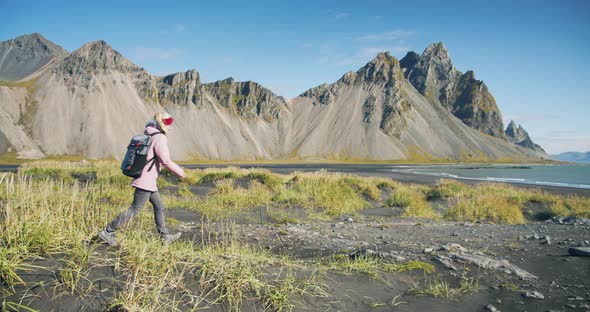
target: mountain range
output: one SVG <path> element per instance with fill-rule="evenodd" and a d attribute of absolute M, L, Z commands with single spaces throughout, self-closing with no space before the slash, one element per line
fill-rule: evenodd
<path fill-rule="evenodd" d="M 476 79 L 473 70 L 462 73 L 453 66 L 448 52 L 443 43 L 430 44 L 421 55 L 410 51 L 401 61 L 384 51 L 357 71 L 344 74 L 338 81 L 309 89 L 294 99 L 285 99 L 254 81 L 238 82 L 231 78 L 205 84 L 196 69 L 164 76 L 152 75 L 123 56 L 103 40 L 90 42 L 70 53 L 36 32 L 0 43 L 0 153 L 15 151 L 20 158 L 33 158 L 51 155 L 81 155 L 89 158 L 122 157 L 129 139 L 134 134 L 141 132 L 144 124 L 156 112 L 165 110 L 175 117 L 175 123 L 169 137 L 171 153 L 177 159 L 253 160 L 262 159 L 297 160 L 342 160 L 439 159 L 460 161 L 473 160 L 523 159 L 530 160 L 548 157 L 541 147 L 533 143 L 525 130 L 512 123 L 504 130 L 500 110 L 484 82 Z"/>
<path fill-rule="evenodd" d="M 551 159 L 561 161 L 571 162 L 578 163 L 590 163 L 590 151 L 588 152 L 567 152 L 554 155 L 550 155 Z"/>

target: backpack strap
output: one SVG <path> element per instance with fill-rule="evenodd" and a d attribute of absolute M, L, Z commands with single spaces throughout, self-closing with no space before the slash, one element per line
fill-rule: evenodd
<path fill-rule="evenodd" d="M 150 163 L 149 162 L 151 161 L 150 167 L 148 169 L 148 173 L 152 169 L 156 162 L 157 156 L 155 149 L 154 150 L 154 157 L 146 162 Z M 148 135 L 151 137 L 152 137 L 158 134 L 164 134 L 160 132 L 156 132 Z"/>

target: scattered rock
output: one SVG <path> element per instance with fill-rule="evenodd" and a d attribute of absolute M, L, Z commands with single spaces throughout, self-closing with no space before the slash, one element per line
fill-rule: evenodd
<path fill-rule="evenodd" d="M 550 218 L 551 222 L 558 224 L 573 225 L 577 224 L 582 225 L 590 225 L 590 218 L 586 218 L 566 217 L 555 217 L 551 219 Z"/>
<path fill-rule="evenodd" d="M 572 256 L 586 257 L 590 257 L 590 247 L 571 247 L 568 249 L 568 253 Z"/>
<path fill-rule="evenodd" d="M 449 243 L 451 244 L 446 244 L 441 246 L 438 250 L 449 251 L 453 252 L 455 251 L 466 252 L 467 250 L 467 249 L 458 244 L 454 243 Z"/>
<path fill-rule="evenodd" d="M 546 235 L 545 234 L 543 241 L 541 242 L 542 244 L 551 245 L 551 240 L 550 236 Z"/>
<path fill-rule="evenodd" d="M 459 233 L 455 232 L 450 235 L 452 236 L 459 236 Z"/>
<path fill-rule="evenodd" d="M 454 265 L 453 259 L 450 258 L 446 256 L 441 255 L 437 255 L 431 259 L 433 261 L 441 264 L 447 268 L 456 271 L 457 269 Z"/>
<path fill-rule="evenodd" d="M 351 223 L 355 221 L 350 217 L 346 217 L 345 219 L 344 217 L 344 222 L 348 222 Z"/>
<path fill-rule="evenodd" d="M 541 300 L 545 299 L 545 296 L 539 292 L 537 291 L 527 291 L 521 294 L 521 295 L 526 298 L 538 299 Z"/>
<path fill-rule="evenodd" d="M 582 297 L 577 296 L 575 297 L 568 297 L 568 300 L 571 301 L 582 301 L 585 299 Z"/>
<path fill-rule="evenodd" d="M 500 312 L 500 310 L 496 309 L 493 305 L 489 304 L 483 309 L 486 310 L 494 312 Z"/>
<path fill-rule="evenodd" d="M 434 252 L 434 248 L 425 248 L 423 251 L 423 253 L 432 253 Z"/>
<path fill-rule="evenodd" d="M 348 256 L 353 259 L 355 259 L 363 257 L 380 257 L 382 256 L 378 253 L 370 249 L 361 248 L 351 253 L 348 253 Z"/>
<path fill-rule="evenodd" d="M 461 261 L 474 264 L 485 269 L 498 270 L 504 272 L 508 274 L 513 274 L 517 276 L 523 280 L 533 280 L 537 279 L 537 277 L 528 272 L 523 270 L 512 264 L 506 260 L 497 260 L 480 255 L 476 255 L 461 253 L 456 254 L 451 254 L 451 258 L 455 260 Z"/>
<path fill-rule="evenodd" d="M 393 260 L 397 262 L 402 262 L 406 260 L 406 258 L 402 256 L 395 255 L 391 258 L 395 259 Z"/>

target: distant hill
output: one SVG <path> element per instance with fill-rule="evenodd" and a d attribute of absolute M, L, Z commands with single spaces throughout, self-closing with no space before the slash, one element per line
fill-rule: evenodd
<path fill-rule="evenodd" d="M 588 152 L 567 152 L 555 155 L 550 155 L 551 159 L 562 161 L 580 163 L 590 163 L 590 151 Z"/>
<path fill-rule="evenodd" d="M 524 130 L 513 125 L 505 133 L 499 109 L 485 84 L 471 71 L 463 73 L 454 68 L 448 52 L 442 43 L 430 44 L 421 55 L 412 51 L 400 61 L 386 52 L 379 54 L 359 70 L 346 73 L 337 81 L 312 88 L 295 98 L 287 100 L 254 81 L 236 82 L 231 78 L 204 84 L 196 69 L 164 76 L 152 75 L 101 40 L 90 42 L 70 53 L 38 34 L 31 34 L 0 43 L 0 97 L 0 153 L 14 151 L 20 158 L 32 158 L 53 155 L 79 155 L 91 158 L 121 157 L 131 135 L 141 132 L 144 124 L 156 111 L 169 111 L 176 119 L 170 139 L 171 153 L 178 159 L 250 160 L 261 159 L 297 159 L 301 160 L 332 159 L 375 160 L 413 159 L 476 160 L 540 159 L 548 157 L 541 148 L 532 142 Z"/>

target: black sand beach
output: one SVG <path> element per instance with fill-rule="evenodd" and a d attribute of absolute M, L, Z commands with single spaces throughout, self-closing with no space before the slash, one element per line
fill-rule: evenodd
<path fill-rule="evenodd" d="M 430 185 L 434 185 L 442 178 L 434 176 L 409 173 L 394 172 L 389 169 L 390 165 L 380 164 L 344 164 L 322 163 L 305 163 L 283 164 L 243 164 L 184 164 L 183 167 L 190 169 L 221 168 L 230 166 L 242 168 L 246 169 L 251 168 L 260 168 L 267 169 L 275 173 L 284 174 L 288 174 L 296 171 L 311 172 L 321 170 L 325 170 L 329 172 L 336 172 L 353 174 L 361 176 L 366 176 L 387 177 L 403 183 L 412 183 Z M 590 196 L 590 189 L 542 185 L 531 185 L 519 183 L 499 182 L 512 185 L 516 187 L 531 189 L 540 189 L 555 194 Z M 19 165 L 14 165 L 0 164 L 0 172 L 14 172 L 18 169 Z M 467 184 L 473 184 L 482 183 L 483 181 L 456 178 L 455 179 Z M 405 164 L 396 164 L 397 167 Z"/>

